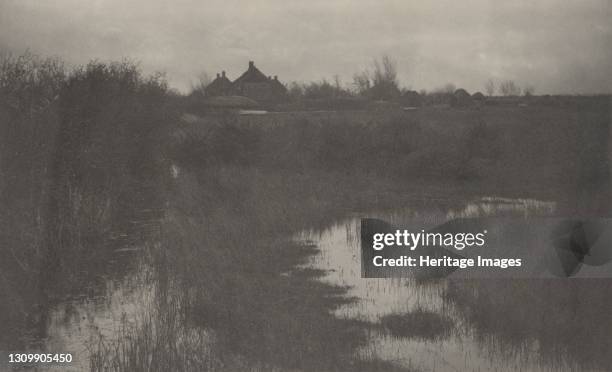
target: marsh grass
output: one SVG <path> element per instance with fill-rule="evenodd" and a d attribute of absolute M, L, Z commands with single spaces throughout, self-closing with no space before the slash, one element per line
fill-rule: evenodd
<path fill-rule="evenodd" d="M 4 54 L 0 59 L 0 205 L 3 211 L 0 221 L 0 251 L 4 258 L 0 263 L 0 293 L 6 300 L 0 304 L 0 319 L 5 326 L 0 336 L 0 348 L 5 349 L 24 349 L 20 334 L 33 332 L 35 337 L 45 337 L 45 315 L 56 300 L 82 290 L 84 282 L 96 281 L 98 270 L 104 267 L 110 252 L 117 247 L 112 240 L 112 235 L 126 235 L 127 222 L 141 218 L 140 209 L 156 209 L 160 204 L 165 174 L 159 171 L 163 166 L 163 143 L 166 137 L 166 124 L 172 120 L 173 110 L 166 104 L 168 95 L 161 76 L 144 77 L 136 65 L 130 62 L 105 63 L 93 62 L 84 67 L 67 68 L 61 61 L 26 53 L 19 56 Z"/>
<path fill-rule="evenodd" d="M 212 352 L 212 336 L 204 329 L 186 326 L 184 315 L 179 304 L 170 302 L 152 311 L 140 317 L 136 323 L 130 322 L 124 319 L 111 339 L 106 339 L 101 336 L 91 346 L 91 352 L 89 356 L 89 366 L 91 371 L 180 371 L 207 371 L 215 369 L 215 358 Z"/>
<path fill-rule="evenodd" d="M 581 369 L 605 370 L 612 362 L 609 351 L 612 347 L 612 322 L 608 314 L 612 300 L 610 279 L 559 280 L 549 279 L 516 279 L 511 281 L 493 280 L 477 280 L 450 282 L 446 295 L 457 307 L 475 333 L 482 345 L 503 355 L 519 354 L 536 343 L 542 360 L 551 364 Z"/>
<path fill-rule="evenodd" d="M 214 336 L 213 356 L 202 360 L 202 369 L 221 370 L 343 371 L 358 370 L 375 370 L 375 366 L 388 365 L 382 362 L 359 360 L 355 350 L 366 344 L 368 331 L 372 325 L 356 320 L 340 319 L 333 315 L 333 310 L 354 300 L 347 295 L 347 289 L 318 281 L 324 272 L 301 267 L 319 250 L 314 246 L 293 241 L 291 235 L 303 228 L 323 228 L 325 223 L 347 211 L 337 209 L 337 205 L 363 198 L 363 205 L 371 205 L 366 196 L 360 196 L 338 189 L 335 185 L 336 177 L 315 177 L 311 175 L 281 175 L 273 172 L 232 166 L 186 171 L 175 182 L 169 208 L 161 224 L 161 244 L 152 253 L 152 264 L 158 272 L 164 272 L 159 283 L 170 282 L 168 292 L 180 299 L 183 321 L 178 322 L 178 332 L 165 334 L 171 344 L 178 343 L 179 335 L 189 329 L 204 329 Z M 104 344 L 94 349 L 93 360 L 108 366 L 106 361 L 125 359 L 118 356 L 127 341 L 132 345 L 126 349 L 130 355 L 152 349 L 147 344 L 137 345 L 142 338 L 155 339 L 156 335 L 125 338 L 117 344 Z M 149 326 L 134 332 L 152 334 Z M 190 370 L 180 361 L 175 370 Z M 323 199 L 315 197 L 324 190 L 329 198 Z M 389 186 L 382 182 L 378 187 L 383 189 Z"/>
<path fill-rule="evenodd" d="M 346 289 L 317 281 L 322 272 L 298 268 L 317 252 L 316 247 L 291 241 L 292 234 L 304 229 L 319 230 L 337 219 L 358 211 L 392 208 L 413 202 L 414 195 L 460 195 L 495 187 L 507 177 L 498 172 L 498 167 L 506 167 L 512 173 L 519 165 L 514 154 L 515 140 L 522 140 L 523 151 L 533 154 L 533 168 L 523 169 L 519 178 L 528 185 L 539 184 L 535 192 L 546 191 L 550 198 L 568 191 L 561 188 L 545 191 L 547 185 L 573 166 L 559 161 L 566 153 L 557 154 L 555 149 L 570 148 L 577 155 L 578 141 L 571 135 L 550 141 L 547 151 L 540 149 L 544 128 L 562 112 L 512 113 L 515 126 L 508 126 L 490 112 L 441 113 L 428 111 L 417 117 L 405 117 L 400 114 L 383 116 L 378 123 L 363 124 L 301 121 L 295 123 L 299 127 L 273 126 L 259 128 L 230 117 L 208 126 L 203 135 L 185 136 L 172 149 L 172 157 L 181 170 L 179 177 L 173 181 L 162 226 L 160 248 L 155 255 L 157 264 L 163 261 L 176 294 L 181 298 L 184 325 L 209 330 L 214 336 L 214 361 L 205 367 L 221 370 L 292 370 L 333 371 L 397 369 L 395 365 L 372 359 L 360 360 L 355 351 L 367 343 L 369 333 L 376 325 L 332 316 L 333 310 L 354 300 L 346 296 Z M 418 312 L 412 314 L 396 314 L 383 319 L 383 326 L 396 336 L 435 339 L 447 337 L 453 325 L 446 319 L 430 313 Z M 515 182 L 501 191 L 531 192 Z M 575 123 L 566 121 L 560 126 L 576 134 Z M 435 179 L 452 179 L 451 184 L 432 186 Z M 550 167 L 554 176 L 539 174 L 539 167 Z M 115 353 L 113 347 L 97 350 L 102 355 Z M 521 124 L 525 121 L 546 123 L 532 127 Z M 166 336 L 176 338 L 180 331 Z M 446 132 L 444 125 L 455 126 Z M 142 350 L 133 345 L 129 350 Z M 367 158 L 362 154 L 377 154 Z"/>
<path fill-rule="evenodd" d="M 396 337 L 409 338 L 413 338 L 432 341 L 448 338 L 451 334 L 455 326 L 453 321 L 449 318 L 443 315 L 437 313 L 426 311 L 422 309 L 418 309 L 404 314 L 391 314 L 384 316 L 381 320 L 381 326 L 392 335 Z"/>

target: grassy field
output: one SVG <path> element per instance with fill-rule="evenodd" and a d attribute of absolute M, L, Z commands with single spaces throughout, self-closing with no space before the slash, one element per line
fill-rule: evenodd
<path fill-rule="evenodd" d="M 526 107 L 487 107 L 463 110 L 430 108 L 409 112 L 399 110 L 272 114 L 253 117 L 222 115 L 195 119 L 180 125 L 179 130 L 182 145 L 178 147 L 175 158 L 188 166 L 225 163 L 277 170 L 281 172 L 303 172 L 307 170 L 318 170 L 362 176 L 370 174 L 402 184 L 426 182 L 436 184 L 451 182 L 462 188 L 474 187 L 484 192 L 503 194 L 539 195 L 545 198 L 552 196 L 567 202 L 567 213 L 605 213 L 609 174 L 610 100 L 599 96 L 586 104 L 561 107 L 538 106 Z M 595 194 L 602 199 L 589 201 Z M 267 117 L 273 124 L 266 125 Z"/>

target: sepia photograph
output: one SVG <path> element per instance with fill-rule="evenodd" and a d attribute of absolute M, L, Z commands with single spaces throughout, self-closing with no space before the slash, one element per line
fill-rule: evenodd
<path fill-rule="evenodd" d="M 612 3 L 608 0 L 464 0 L 317 0 L 300 2 L 275 0 L 0 0 L 0 371 L 135 372 L 612 372 Z"/>

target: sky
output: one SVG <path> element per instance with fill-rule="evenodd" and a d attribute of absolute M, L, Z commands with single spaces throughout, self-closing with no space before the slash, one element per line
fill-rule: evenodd
<path fill-rule="evenodd" d="M 338 76 L 345 85 L 351 85 L 353 74 L 370 67 L 374 59 L 386 55 L 396 62 L 400 83 L 405 88 L 430 90 L 452 83 L 471 92 L 483 91 L 486 80 L 513 80 L 520 86 L 532 85 L 539 94 L 572 93 L 570 94 L 612 93 L 612 1 L 608 0 L 428 0 L 265 0 L 0 0 L 0 50 L 19 54 L 26 50 L 44 56 L 57 56 L 72 64 L 82 64 L 92 59 L 105 61 L 126 58 L 138 61 L 146 72 L 164 71 L 172 87 L 185 92 L 203 71 L 212 76 L 224 69 L 231 79 L 238 77 L 252 60 L 266 75 L 277 75 L 282 82 L 305 82 Z"/>

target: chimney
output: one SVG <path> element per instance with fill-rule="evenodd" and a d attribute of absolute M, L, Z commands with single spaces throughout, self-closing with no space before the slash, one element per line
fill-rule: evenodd
<path fill-rule="evenodd" d="M 272 76 L 268 76 L 268 79 L 271 80 L 272 80 Z"/>
<path fill-rule="evenodd" d="M 225 78 L 226 76 L 226 72 L 224 71 L 222 71 L 222 77 Z"/>
<path fill-rule="evenodd" d="M 277 75 L 274 75 L 274 80 L 276 80 L 277 82 L 278 78 Z"/>
<path fill-rule="evenodd" d="M 217 72 L 216 77 L 219 78 L 220 76 L 219 72 L 218 74 Z"/>
<path fill-rule="evenodd" d="M 249 61 L 249 69 L 255 68 L 254 67 L 254 61 Z"/>

